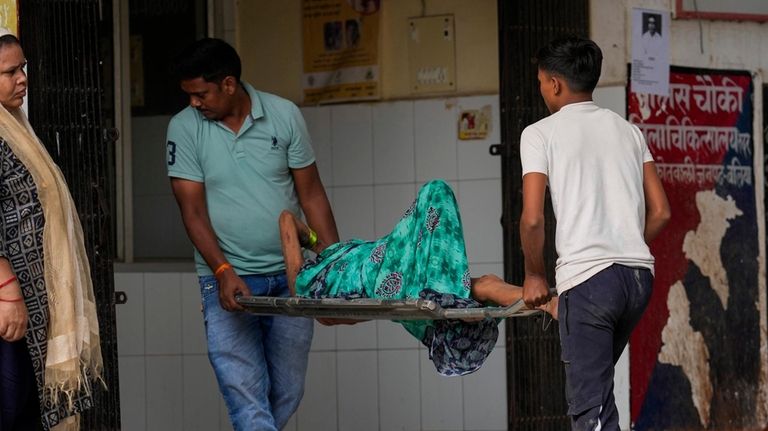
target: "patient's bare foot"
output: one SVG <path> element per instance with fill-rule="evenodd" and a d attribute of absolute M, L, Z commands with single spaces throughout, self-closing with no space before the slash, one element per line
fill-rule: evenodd
<path fill-rule="evenodd" d="M 504 280 L 497 276 L 492 274 L 488 274 L 478 278 L 472 278 L 471 281 L 472 286 L 471 291 L 472 297 L 479 302 L 491 302 L 500 306 L 509 306 L 515 303 L 522 298 L 522 288 L 505 282 Z"/>
<path fill-rule="evenodd" d="M 491 274 L 487 274 L 477 278 L 471 278 L 471 296 L 479 302 L 493 302 L 502 305 L 510 305 L 508 304 L 502 304 L 499 302 L 499 298 L 501 291 L 505 290 L 506 283 L 500 278 L 498 276 Z"/>

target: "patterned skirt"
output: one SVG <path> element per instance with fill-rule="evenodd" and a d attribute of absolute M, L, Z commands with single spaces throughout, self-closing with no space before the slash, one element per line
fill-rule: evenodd
<path fill-rule="evenodd" d="M 470 297 L 470 279 L 461 221 L 454 195 L 450 187 L 444 181 L 436 180 L 426 184 L 421 188 L 415 201 L 406 211 L 391 233 L 375 241 L 351 240 L 331 245 L 319 255 L 305 263 L 296 280 L 297 295 L 312 298 L 327 298 L 430 299 L 447 308 L 462 308 L 483 306 Z M 406 330 L 422 342 L 429 350 L 430 358 L 441 375 L 464 375 L 477 370 L 492 351 L 498 336 L 497 320 L 486 319 L 469 323 L 458 320 L 400 321 Z"/>

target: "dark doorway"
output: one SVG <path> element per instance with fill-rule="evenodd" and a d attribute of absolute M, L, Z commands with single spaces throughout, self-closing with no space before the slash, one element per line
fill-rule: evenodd
<path fill-rule="evenodd" d="M 127 261 L 175 260 L 191 260 L 193 247 L 184 230 L 180 214 L 176 209 L 167 176 L 166 153 L 166 130 L 171 117 L 187 106 L 189 99 L 169 72 L 172 59 L 187 46 L 206 35 L 206 0 L 131 0 L 128 4 L 130 37 L 128 46 L 130 74 L 130 104 L 131 108 L 129 146 L 132 177 L 123 177 L 125 181 L 131 180 L 129 199 L 131 203 L 132 214 L 123 214 L 127 221 L 125 233 L 131 232 L 131 255 L 124 255 Z M 164 214 L 168 220 L 159 223 L 155 220 L 158 214 Z"/>
<path fill-rule="evenodd" d="M 120 413 L 113 274 L 114 226 L 114 142 L 117 136 L 114 125 L 112 38 L 112 3 L 108 0 L 71 0 L 67 1 L 25 0 L 19 3 L 20 15 L 19 35 L 29 63 L 28 70 L 30 85 L 28 100 L 30 122 L 65 176 L 79 213 L 83 228 L 96 299 L 104 364 L 104 379 L 109 389 L 105 391 L 97 384 L 94 395 L 95 406 L 82 416 L 82 428 L 90 430 L 120 430 Z"/>
<path fill-rule="evenodd" d="M 169 72 L 172 57 L 196 40 L 205 36 L 206 26 L 206 0 L 130 0 L 129 5 L 130 20 L 131 100 L 132 116 L 174 115 L 188 104 L 187 98 Z"/>
<path fill-rule="evenodd" d="M 500 66 L 501 144 L 497 151 L 502 157 L 502 177 L 505 279 L 515 284 L 522 284 L 524 277 L 523 255 L 519 235 L 519 220 L 522 207 L 522 183 L 519 153 L 519 137 L 524 128 L 549 114 L 540 97 L 536 75 L 538 71 L 531 61 L 539 47 L 558 36 L 568 34 L 589 35 L 589 7 L 587 0 L 522 0 L 516 1 L 498 0 Z M 570 428 L 564 396 L 564 372 L 560 357 L 558 330 L 556 321 L 549 325 L 540 317 L 507 319 L 507 357 L 509 430 L 566 430 Z M 554 220 L 551 210 L 551 204 L 547 202 L 545 258 L 549 272 L 550 285 L 554 287 L 554 265 L 556 258 L 554 243 Z"/>

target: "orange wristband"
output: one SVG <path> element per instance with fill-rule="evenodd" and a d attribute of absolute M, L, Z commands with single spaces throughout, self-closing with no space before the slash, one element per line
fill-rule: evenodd
<path fill-rule="evenodd" d="M 226 262 L 218 266 L 214 272 L 214 274 L 217 278 L 220 274 L 222 274 L 225 270 L 233 268 L 232 267 L 230 263 Z"/>

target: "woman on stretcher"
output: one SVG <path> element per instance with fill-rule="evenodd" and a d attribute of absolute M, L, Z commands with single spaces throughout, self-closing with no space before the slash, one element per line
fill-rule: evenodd
<path fill-rule="evenodd" d="M 293 295 L 311 298 L 331 298 L 426 299 L 434 301 L 446 308 L 481 307 L 488 302 L 502 306 L 512 305 L 522 298 L 522 288 L 507 283 L 492 274 L 470 279 L 460 217 L 452 190 L 445 182 L 437 180 L 426 184 L 421 188 L 415 201 L 389 234 L 375 241 L 350 240 L 333 244 L 324 244 L 309 227 L 287 210 L 282 213 L 280 219 L 281 238 L 289 286 Z M 498 334 L 497 322 L 493 318 L 474 322 L 451 320 L 400 321 L 406 330 L 422 342 L 429 350 L 438 372 L 444 375 L 463 375 L 477 370 L 495 345 Z M 556 317 L 557 297 L 540 308 Z M 311 250 L 318 256 L 305 262 L 301 247 Z"/>

